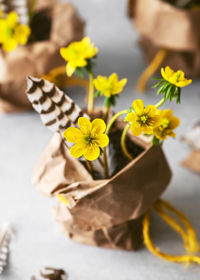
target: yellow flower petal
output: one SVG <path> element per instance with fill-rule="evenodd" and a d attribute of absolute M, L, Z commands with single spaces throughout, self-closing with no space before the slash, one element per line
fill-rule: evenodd
<path fill-rule="evenodd" d="M 142 127 L 134 123 L 134 124 L 131 125 L 131 130 L 133 135 L 138 136 L 142 133 Z"/>
<path fill-rule="evenodd" d="M 127 79 L 125 78 L 119 81 L 119 85 L 120 87 L 124 87 L 126 85 L 127 81 Z"/>
<path fill-rule="evenodd" d="M 108 78 L 109 82 L 114 83 L 118 82 L 118 77 L 117 73 L 113 73 L 109 76 L 109 80 Z"/>
<path fill-rule="evenodd" d="M 101 119 L 98 118 L 92 121 L 92 130 L 91 128 L 92 135 L 97 134 L 101 134 L 105 131 L 106 127 L 106 126 L 105 122 Z"/>
<path fill-rule="evenodd" d="M 83 135 L 79 129 L 74 127 L 69 127 L 71 128 L 66 129 L 63 134 L 64 138 L 71 143 L 76 143 L 80 142 L 83 136 Z"/>
<path fill-rule="evenodd" d="M 17 44 L 16 40 L 13 39 L 13 38 L 9 38 L 11 39 L 7 39 L 5 42 L 4 41 L 2 45 L 3 49 L 7 52 L 10 52 L 14 50 L 17 46 Z"/>
<path fill-rule="evenodd" d="M 67 48 L 64 48 L 64 47 L 60 49 L 60 53 L 63 58 L 67 61 L 68 61 L 68 53 Z"/>
<path fill-rule="evenodd" d="M 16 25 L 18 21 L 18 16 L 16 12 L 12 11 L 13 12 L 8 13 L 6 20 L 7 23 L 10 28 L 14 28 Z"/>
<path fill-rule="evenodd" d="M 77 143 L 79 144 L 76 144 L 70 149 L 70 153 L 73 157 L 78 158 L 80 157 L 85 153 L 86 149 L 86 145 L 81 143 Z"/>
<path fill-rule="evenodd" d="M 192 83 L 192 82 L 191 78 L 190 80 L 181 81 L 176 83 L 177 86 L 179 87 L 183 87 L 187 86 Z"/>
<path fill-rule="evenodd" d="M 91 161 L 95 160 L 99 157 L 100 153 L 100 150 L 97 144 L 90 144 L 92 145 L 88 145 L 86 148 L 85 153 L 84 151 L 84 156 L 87 160 Z"/>
<path fill-rule="evenodd" d="M 14 37 L 15 40 L 20 44 L 25 45 L 27 43 L 29 35 L 30 35 L 31 31 L 29 27 L 25 25 L 21 24 L 17 26 L 16 26 L 13 37 Z"/>
<path fill-rule="evenodd" d="M 90 45 L 90 38 L 87 36 L 85 37 L 79 42 L 82 43 L 87 46 Z"/>
<path fill-rule="evenodd" d="M 139 99 L 135 100 L 132 104 L 132 106 L 136 114 L 142 114 L 144 110 L 144 104 L 142 100 Z"/>
<path fill-rule="evenodd" d="M 86 135 L 89 135 L 91 131 L 92 127 L 92 125 L 89 119 L 85 117 L 80 117 L 78 120 L 78 124 L 82 133 Z"/>
<path fill-rule="evenodd" d="M 146 134 L 153 134 L 153 127 L 147 125 L 143 125 L 142 127 L 142 131 Z"/>
<path fill-rule="evenodd" d="M 164 111 L 160 110 L 158 111 L 161 112 L 161 117 L 163 117 L 170 118 L 173 114 L 173 110 L 171 109 L 165 109 Z"/>
<path fill-rule="evenodd" d="M 144 110 L 144 114 L 148 114 L 148 116 L 154 116 L 156 114 L 157 110 L 155 106 L 153 105 L 149 105 L 147 106 L 146 106 Z"/>
<path fill-rule="evenodd" d="M 109 143 L 109 137 L 105 134 L 103 134 L 101 135 L 96 138 L 96 142 L 98 146 L 102 147 L 106 147 Z"/>
<path fill-rule="evenodd" d="M 173 116 L 171 120 L 170 126 L 171 124 L 171 129 L 173 129 L 177 128 L 180 124 L 180 119 L 174 116 Z"/>
<path fill-rule="evenodd" d="M 131 112 L 127 114 L 126 119 L 127 122 L 133 122 L 137 120 L 137 115 L 135 113 Z"/>
<path fill-rule="evenodd" d="M 75 68 L 71 66 L 69 62 L 68 62 L 66 66 L 66 72 L 69 77 L 71 77 L 74 72 L 75 72 Z"/>

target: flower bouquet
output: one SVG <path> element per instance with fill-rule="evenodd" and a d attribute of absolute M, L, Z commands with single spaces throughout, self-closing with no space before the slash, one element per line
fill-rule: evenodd
<path fill-rule="evenodd" d="M 34 108 L 40 115 L 42 122 L 55 133 L 53 138 L 45 150 L 34 170 L 32 182 L 44 195 L 56 198 L 58 203 L 54 210 L 55 218 L 69 238 L 84 243 L 102 247 L 129 250 L 135 250 L 140 246 L 143 240 L 151 252 L 165 259 L 180 262 L 200 262 L 199 258 L 191 255 L 173 257 L 160 252 L 152 243 L 149 232 L 150 220 L 149 215 L 152 208 L 176 231 L 180 234 L 183 239 L 185 248 L 190 252 L 199 249 L 194 230 L 185 216 L 168 203 L 160 199 L 161 194 L 166 188 L 171 178 L 171 172 L 162 149 L 162 144 L 167 138 L 176 136 L 174 131 L 180 122 L 171 109 L 159 109 L 165 102 L 174 100 L 179 104 L 181 97 L 181 87 L 188 85 L 192 82 L 186 79 L 182 71 L 174 72 L 169 66 L 161 70 L 162 77 L 154 87 L 158 89 L 158 95 L 163 96 L 158 103 L 145 106 L 142 100 L 138 99 L 134 100 L 132 105 L 115 114 L 112 110 L 117 98 L 127 82 L 126 79 L 119 80 L 118 76 L 115 72 L 108 77 L 99 75 L 95 78 L 93 70 L 98 50 L 87 36 L 79 42 L 73 42 L 66 48 L 61 48 L 61 55 L 67 61 L 66 70 L 68 76 L 75 74 L 83 76 L 87 73 L 89 77 L 88 109 L 82 109 L 62 91 L 52 83 L 40 78 L 28 77 L 27 95 Z M 104 108 L 94 108 L 94 99 L 104 95 Z M 166 211 L 173 212 L 186 225 L 186 230 L 170 215 Z"/>
<path fill-rule="evenodd" d="M 200 8 L 199 1 L 193 0 L 188 0 L 184 1 L 180 0 L 129 0 L 129 13 L 133 20 L 134 25 L 140 34 L 140 45 L 144 52 L 145 57 L 149 65 L 148 67 L 141 76 L 138 84 L 138 88 L 140 91 L 144 91 L 148 80 L 154 72 L 160 68 L 160 66 L 164 67 L 167 65 L 176 70 L 181 69 L 188 75 L 192 77 L 200 77 L 200 46 L 199 42 L 200 26 Z"/>
<path fill-rule="evenodd" d="M 48 1 L 44 0 L 37 1 L 20 1 L 20 4 L 15 0 L 7 0 L 2 2 L 0 14 L 0 110 L 3 112 L 9 112 L 32 109 L 24 93 L 26 86 L 26 77 L 28 74 L 40 77 L 47 74 L 52 70 L 60 72 L 63 66 L 63 62 L 59 55 L 59 50 L 62 45 L 66 46 L 72 41 L 81 39 L 83 35 L 84 23 L 79 17 L 73 5 L 69 3 L 60 3 L 55 0 Z"/>

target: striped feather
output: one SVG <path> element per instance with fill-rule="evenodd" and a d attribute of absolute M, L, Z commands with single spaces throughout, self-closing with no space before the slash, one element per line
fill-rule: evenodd
<path fill-rule="evenodd" d="M 18 14 L 19 20 L 20 23 L 27 24 L 29 23 L 29 14 L 27 0 L 0 0 L 0 6 L 4 14 L 6 14 L 12 11 L 14 11 Z"/>
<path fill-rule="evenodd" d="M 89 118 L 87 114 L 85 114 L 79 106 L 70 98 L 62 91 L 58 88 L 52 83 L 46 80 L 39 78 L 32 77 L 28 77 L 27 80 L 28 84 L 27 91 L 27 95 L 29 100 L 32 104 L 33 108 L 39 113 L 42 121 L 44 125 L 48 127 L 52 132 L 61 131 L 61 132 L 69 127 L 78 125 L 78 118 L 83 116 Z"/>
<path fill-rule="evenodd" d="M 7 265 L 8 260 L 9 246 L 10 241 L 13 231 L 10 226 L 7 225 L 7 224 L 0 226 L 0 275 L 2 274 L 4 269 Z"/>

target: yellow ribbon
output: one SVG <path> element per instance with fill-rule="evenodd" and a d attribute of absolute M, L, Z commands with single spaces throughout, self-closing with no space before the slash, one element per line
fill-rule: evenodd
<path fill-rule="evenodd" d="M 164 221 L 170 226 L 178 233 L 180 234 L 184 242 L 184 246 L 188 254 L 182 255 L 172 255 L 161 252 L 159 248 L 155 247 L 151 239 L 149 231 L 150 225 L 150 211 L 147 212 L 144 218 L 143 223 L 143 232 L 144 242 L 146 246 L 152 253 L 161 258 L 168 261 L 188 264 L 192 263 L 196 263 L 200 264 L 200 257 L 190 253 L 198 252 L 200 248 L 196 235 L 195 231 L 188 219 L 182 212 L 178 210 L 174 207 L 168 202 L 163 200 L 159 200 L 155 203 L 154 208 L 155 210 Z M 177 218 L 181 221 L 185 228 L 166 212 L 166 210 L 176 215 Z"/>
<path fill-rule="evenodd" d="M 61 88 L 68 88 L 74 86 L 80 86 L 86 89 L 87 94 L 86 97 L 87 98 L 89 86 L 89 82 L 88 80 L 76 77 L 67 77 L 66 74 L 66 70 L 65 66 L 59 66 L 61 67 L 57 67 L 52 70 L 47 74 L 41 77 L 53 83 L 57 86 Z"/>
<path fill-rule="evenodd" d="M 147 84 L 152 75 L 156 72 L 162 63 L 166 56 L 168 52 L 166 49 L 160 49 L 155 56 L 151 62 L 144 71 L 141 75 L 138 80 L 137 86 L 137 90 L 140 92 L 145 92 L 147 88 Z"/>

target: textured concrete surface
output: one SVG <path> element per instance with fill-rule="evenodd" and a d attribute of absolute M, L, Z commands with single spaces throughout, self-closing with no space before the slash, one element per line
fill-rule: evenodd
<path fill-rule="evenodd" d="M 101 280 L 105 279 L 128 280 L 161 280 L 186 280 L 199 279 L 200 268 L 196 266 L 185 267 L 181 265 L 168 263 L 153 256 L 144 248 L 137 252 L 115 251 L 91 247 L 73 242 L 62 235 L 51 214 L 50 210 L 55 201 L 42 196 L 30 183 L 30 178 L 35 164 L 51 137 L 51 133 L 42 125 L 38 115 L 33 112 L 29 112 L 0 117 L 0 176 L 1 180 L 0 193 L 0 222 L 9 222 L 15 226 L 17 233 L 11 245 L 11 251 L 8 268 L 0 279 L 5 280 L 29 280 L 31 275 L 35 274 L 45 265 L 64 268 L 69 274 L 69 280 Z M 128 77 L 128 84 L 124 92 L 119 99 L 116 110 L 126 108 L 129 103 L 140 96 L 135 89 L 137 79 L 145 66 L 141 53 L 137 45 L 137 35 L 126 15 L 126 1 L 116 0 L 73 0 L 83 18 L 87 20 L 86 32 L 99 48 L 99 55 L 96 73 L 107 74 L 116 71 L 121 77 Z M 200 81 L 194 81 L 193 85 L 183 90 L 182 106 L 172 106 L 175 110 L 175 114 L 181 118 L 181 125 L 177 132 L 177 139 L 167 141 L 163 147 L 174 174 L 172 182 L 163 196 L 188 215 L 188 216 L 196 229 L 200 240 L 200 206 L 199 202 L 200 192 L 200 177 L 180 166 L 180 162 L 188 153 L 190 149 L 187 145 L 179 141 L 180 135 L 199 119 L 200 91 Z M 183 254 L 182 241 L 154 214 L 152 225 L 152 235 L 154 242 L 166 252 L 177 254 Z M 144 97 L 145 103 L 154 102 L 159 100 L 151 89 Z M 83 105 L 83 92 L 77 90 L 70 92 L 75 100 Z"/>

